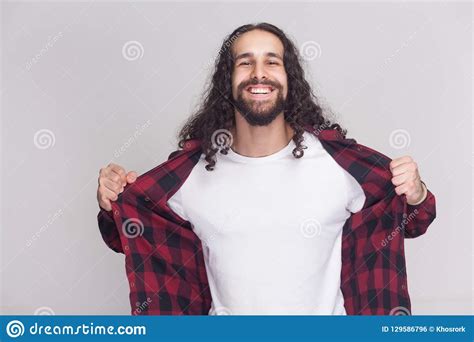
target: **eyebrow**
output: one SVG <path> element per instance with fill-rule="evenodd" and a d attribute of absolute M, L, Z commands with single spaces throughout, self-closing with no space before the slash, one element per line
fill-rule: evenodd
<path fill-rule="evenodd" d="M 236 61 L 243 58 L 253 57 L 254 55 L 254 54 L 250 52 L 248 52 L 240 54 L 235 57 L 235 61 Z M 283 60 L 283 59 L 279 54 L 272 52 L 267 52 L 265 55 L 269 57 L 275 57 L 281 60 Z"/>

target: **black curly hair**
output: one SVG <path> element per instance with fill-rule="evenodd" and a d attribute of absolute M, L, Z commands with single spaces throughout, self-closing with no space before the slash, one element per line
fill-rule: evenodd
<path fill-rule="evenodd" d="M 329 129 L 336 129 L 345 138 L 347 131 L 338 124 L 332 122 L 323 115 L 323 110 L 305 78 L 300 55 L 294 44 L 280 28 L 268 23 L 259 23 L 240 26 L 224 39 L 223 43 L 215 62 L 212 79 L 204 94 L 204 99 L 197 112 L 190 117 L 178 133 L 179 147 L 183 148 L 188 139 L 199 139 L 207 162 L 206 169 L 212 171 L 216 163 L 215 154 L 219 151 L 225 155 L 230 147 L 229 143 L 222 148 L 212 141 L 215 137 L 215 133 L 221 130 L 228 130 L 235 127 L 235 101 L 232 95 L 232 74 L 234 66 L 234 61 L 231 49 L 233 43 L 240 35 L 253 30 L 261 30 L 269 32 L 277 36 L 283 44 L 284 50 L 283 62 L 288 79 L 288 90 L 284 112 L 284 118 L 294 131 L 293 140 L 296 146 L 292 153 L 297 158 L 302 158 L 306 146 L 302 146 L 304 127 L 310 125 L 316 130 Z"/>

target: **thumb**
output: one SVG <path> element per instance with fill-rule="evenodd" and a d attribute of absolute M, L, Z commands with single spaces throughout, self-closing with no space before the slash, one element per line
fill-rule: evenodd
<path fill-rule="evenodd" d="M 128 172 L 126 176 L 127 180 L 128 183 L 132 183 L 136 181 L 137 175 L 138 174 L 134 171 L 129 171 L 131 172 Z"/>

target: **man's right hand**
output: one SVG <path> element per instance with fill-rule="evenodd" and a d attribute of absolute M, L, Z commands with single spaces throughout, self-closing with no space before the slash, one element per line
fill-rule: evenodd
<path fill-rule="evenodd" d="M 124 189 L 127 184 L 135 182 L 137 177 L 137 173 L 133 171 L 127 173 L 121 166 L 111 163 L 106 167 L 100 169 L 98 181 L 97 199 L 100 207 L 107 211 L 111 211 L 112 209 L 111 201 L 117 200 L 118 196 Z"/>

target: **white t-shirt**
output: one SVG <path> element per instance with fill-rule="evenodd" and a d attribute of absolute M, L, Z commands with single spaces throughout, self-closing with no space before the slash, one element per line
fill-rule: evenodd
<path fill-rule="evenodd" d="M 238 154 L 230 148 L 228 155 L 217 154 L 217 162 L 214 171 L 206 171 L 204 153 L 180 189 L 168 201 L 169 207 L 177 214 L 191 223 L 194 231 L 203 243 L 203 253 L 212 299 L 210 314 L 253 315 L 345 315 L 344 300 L 340 287 L 341 266 L 342 228 L 350 213 L 360 211 L 365 201 L 365 194 L 357 181 L 332 158 L 313 134 L 305 131 L 303 144 L 307 146 L 301 159 L 296 159 L 291 152 L 295 146 L 293 140 L 280 151 L 265 157 L 248 157 Z"/>

